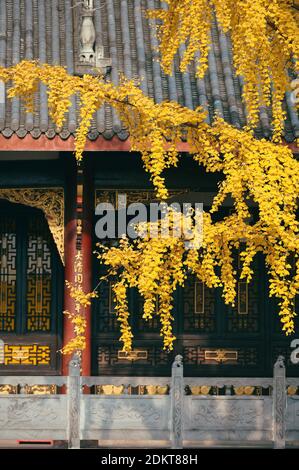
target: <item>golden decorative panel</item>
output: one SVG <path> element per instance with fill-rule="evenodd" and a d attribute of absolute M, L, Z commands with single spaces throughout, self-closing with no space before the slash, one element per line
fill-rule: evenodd
<path fill-rule="evenodd" d="M 143 350 L 135 349 L 128 353 L 124 351 L 118 351 L 118 359 L 121 360 L 135 361 L 140 360 L 147 360 L 148 356 L 148 352 L 147 350 Z"/>
<path fill-rule="evenodd" d="M 208 395 L 210 393 L 211 387 L 211 386 L 204 385 L 202 386 L 190 386 L 190 388 L 192 395 Z"/>
<path fill-rule="evenodd" d="M 0 385 L 0 395 L 16 394 L 17 392 L 17 386 L 6 384 L 4 385 Z"/>
<path fill-rule="evenodd" d="M 40 395 L 48 395 L 57 394 L 57 386 L 55 385 L 26 385 L 24 389 L 25 394 Z"/>
<path fill-rule="evenodd" d="M 238 352 L 233 350 L 219 349 L 215 349 L 217 350 L 207 350 L 204 352 L 204 356 L 205 360 L 210 360 L 214 361 L 218 363 L 221 363 L 229 361 L 237 361 L 238 359 Z"/>
<path fill-rule="evenodd" d="M 31 365 L 35 366 L 44 365 L 50 365 L 50 346 L 46 345 L 39 345 L 35 344 L 27 345 L 17 345 L 5 344 L 4 351 L 5 355 L 4 360 L 4 365 Z"/>
<path fill-rule="evenodd" d="M 237 386 L 239 387 L 234 387 L 234 391 L 236 395 L 252 395 L 254 393 L 255 389 L 255 387 L 253 386 Z"/>
<path fill-rule="evenodd" d="M 145 388 L 148 395 L 167 395 L 168 393 L 168 386 L 152 385 L 146 385 Z"/>
<path fill-rule="evenodd" d="M 118 385 L 120 386 L 112 385 L 107 385 L 109 384 L 105 385 L 96 386 L 96 394 L 113 395 L 121 395 L 124 391 L 125 388 L 124 385 Z"/>
<path fill-rule="evenodd" d="M 64 192 L 63 188 L 10 188 L 8 189 L 0 189 L 0 198 L 5 199 L 11 202 L 22 204 L 40 209 L 44 212 L 45 216 L 62 261 L 64 264 Z"/>
<path fill-rule="evenodd" d="M 160 385 L 138 385 L 135 387 L 128 385 L 126 393 L 129 395 L 166 395 L 169 393 L 169 389 L 168 385 L 164 386 Z M 109 384 L 105 385 L 97 385 L 95 388 L 95 394 L 112 395 L 119 395 L 124 394 L 125 390 L 125 385 L 117 385 L 119 386 Z"/>

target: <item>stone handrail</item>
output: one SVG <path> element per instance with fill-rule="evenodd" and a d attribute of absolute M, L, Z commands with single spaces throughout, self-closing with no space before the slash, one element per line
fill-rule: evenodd
<path fill-rule="evenodd" d="M 68 376 L 0 376 L 0 385 L 30 385 L 53 385 L 62 386 L 68 384 Z"/>
<path fill-rule="evenodd" d="M 55 393 L 44 398 L 44 406 L 40 402 L 41 410 L 48 405 L 55 408 L 56 404 L 64 415 L 67 425 L 66 435 L 70 448 L 79 448 L 85 432 L 92 437 L 95 429 L 98 437 L 101 428 L 105 435 L 106 426 L 102 424 L 111 422 L 105 418 L 113 409 L 115 413 L 120 405 L 121 410 L 132 409 L 135 417 L 148 408 L 155 417 L 159 410 L 164 410 L 169 418 L 169 425 L 165 425 L 163 432 L 167 435 L 172 448 L 182 448 L 187 434 L 198 433 L 197 439 L 201 439 L 207 424 L 204 417 L 206 413 L 214 413 L 217 423 L 222 426 L 221 417 L 216 415 L 222 406 L 234 411 L 234 421 L 242 432 L 243 406 L 247 407 L 249 421 L 245 423 L 245 428 L 254 430 L 258 423 L 258 432 L 263 433 L 265 429 L 275 448 L 284 448 L 286 440 L 287 404 L 295 411 L 298 395 L 287 399 L 287 388 L 291 386 L 299 391 L 299 378 L 286 378 L 283 357 L 279 357 L 274 365 L 273 377 L 263 378 L 250 377 L 240 378 L 220 377 L 216 378 L 204 377 L 184 377 L 182 356 L 176 356 L 170 377 L 123 377 L 119 376 L 91 377 L 80 377 L 80 358 L 74 357 L 70 363 L 69 376 L 0 376 L 0 385 L 9 385 L 18 386 L 20 394 L 0 396 L 2 404 L 11 403 L 18 407 L 18 402 L 27 403 L 27 412 L 30 413 L 29 403 L 38 403 L 39 397 L 27 397 L 26 392 L 27 386 L 47 386 L 54 385 L 60 387 L 65 386 L 63 395 Z M 106 393 L 95 395 L 85 394 L 86 389 L 96 386 L 103 387 L 106 385 L 118 387 L 117 393 Z M 268 396 L 251 396 L 252 387 L 270 388 L 271 392 Z M 129 395 L 129 387 L 147 386 L 147 395 Z M 88 409 L 92 420 L 99 412 L 99 425 L 95 420 L 89 430 L 86 415 Z M 220 396 L 210 394 L 211 387 L 225 388 Z M 238 387 L 249 387 L 249 393 L 237 392 Z M 155 396 L 155 390 L 158 386 L 162 387 L 161 396 Z M 292 424 L 294 432 L 297 433 L 297 427 Z M 265 427 L 261 427 L 262 422 L 266 422 Z M 241 424 L 239 425 L 239 412 Z M 149 386 L 153 386 L 152 392 Z"/>

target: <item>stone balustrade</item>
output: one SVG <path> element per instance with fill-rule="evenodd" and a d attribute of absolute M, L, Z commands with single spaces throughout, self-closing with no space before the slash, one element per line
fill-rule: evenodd
<path fill-rule="evenodd" d="M 286 378 L 283 358 L 279 357 L 274 367 L 272 378 L 231 378 L 183 377 L 183 357 L 177 356 L 173 364 L 170 377 L 80 377 L 80 360 L 74 357 L 70 365 L 70 375 L 66 377 L 40 376 L 0 376 L 0 440 L 26 440 L 43 439 L 68 441 L 70 448 L 79 448 L 81 440 L 97 440 L 100 446 L 138 446 L 179 448 L 183 447 L 259 445 L 281 448 L 299 443 L 299 378 Z"/>

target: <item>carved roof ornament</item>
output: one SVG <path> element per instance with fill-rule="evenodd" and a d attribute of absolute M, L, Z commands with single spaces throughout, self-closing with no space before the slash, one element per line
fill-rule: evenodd
<path fill-rule="evenodd" d="M 95 62 L 95 43 L 96 35 L 94 23 L 94 19 L 93 0 L 85 0 L 81 12 L 82 20 L 80 34 L 80 55 L 79 59 L 81 63 L 94 64 Z"/>
<path fill-rule="evenodd" d="M 81 4 L 81 13 L 79 33 L 79 72 L 86 73 L 87 69 L 83 70 L 83 67 L 93 67 L 93 73 L 98 73 L 106 75 L 107 69 L 111 67 L 111 58 L 104 58 L 104 46 L 96 41 L 97 38 L 94 20 L 95 20 L 94 14 L 95 10 L 93 0 L 84 0 Z"/>

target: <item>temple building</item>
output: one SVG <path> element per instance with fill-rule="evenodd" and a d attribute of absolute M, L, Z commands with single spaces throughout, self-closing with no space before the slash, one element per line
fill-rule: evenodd
<path fill-rule="evenodd" d="M 87 293 L 97 285 L 102 268 L 93 253 L 98 241 L 95 235 L 95 207 L 100 202 L 117 203 L 119 195 L 126 194 L 127 203 L 155 201 L 155 194 L 139 155 L 130 151 L 129 135 L 113 109 L 105 105 L 95 113 L 89 133 L 83 164 L 78 172 L 73 152 L 79 109 L 75 96 L 63 127 L 59 131 L 49 117 L 46 88 L 41 86 L 34 100 L 35 113 L 26 113 L 23 104 L 18 98 L 8 99 L 6 86 L 0 82 L 0 338 L 4 344 L 4 360 L 0 367 L 0 376 L 56 376 L 68 374 L 69 356 L 62 356 L 59 351 L 73 335 L 72 323 L 62 311 L 74 309 L 74 301 L 65 285 L 65 280 L 74 281 L 77 275 L 75 259 L 79 234 L 83 263 L 83 287 Z M 164 100 L 173 100 L 193 110 L 200 105 L 207 111 L 207 121 L 212 122 L 215 111 L 232 125 L 241 128 L 246 124 L 246 112 L 241 96 L 242 82 L 233 71 L 231 44 L 215 23 L 212 29 L 212 43 L 209 55 L 209 68 L 204 80 L 196 78 L 193 64 L 186 73 L 179 72 L 179 64 L 185 48 L 181 46 L 174 63 L 172 76 L 166 75 L 159 65 L 154 21 L 146 17 L 146 9 L 161 5 L 159 0 L 96 0 L 92 1 L 62 0 L 0 0 L 0 66 L 8 67 L 25 59 L 64 66 L 71 75 L 104 74 L 106 80 L 117 84 L 121 74 L 140 83 L 141 90 L 158 103 Z M 87 376 L 118 376 L 169 377 L 175 355 L 183 356 L 184 374 L 188 377 L 272 377 L 274 363 L 279 355 L 285 356 L 287 376 L 298 377 L 299 368 L 290 362 L 291 342 L 297 335 L 286 337 L 282 331 L 276 302 L 269 298 L 267 275 L 262 256 L 256 259 L 254 280 L 248 285 L 241 280 L 238 284 L 238 294 L 235 307 L 226 306 L 218 289 L 211 290 L 191 277 L 175 295 L 175 334 L 177 338 L 173 353 L 164 351 L 157 318 L 146 323 L 140 314 L 142 306 L 139 296 L 132 290 L 129 301 L 134 335 L 134 349 L 127 358 L 121 351 L 119 327 L 115 314 L 111 284 L 103 282 L 99 289 L 99 296 L 87 310 L 86 348 L 82 357 L 82 375 Z M 192 160 L 183 141 L 181 145 L 182 158 L 178 168 L 166 170 L 166 182 L 173 200 L 194 197 L 208 209 L 221 178 L 221 174 L 208 174 Z M 286 95 L 285 108 L 287 112 L 284 141 L 297 155 L 299 150 L 294 142 L 299 136 L 299 120 L 290 102 L 290 97 Z M 258 138 L 271 138 L 270 111 L 263 108 L 256 134 Z M 223 210 L 229 213 L 231 205 L 228 201 Z M 236 270 L 241 268 L 236 258 Z"/>

